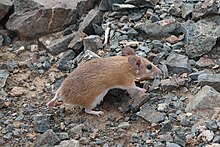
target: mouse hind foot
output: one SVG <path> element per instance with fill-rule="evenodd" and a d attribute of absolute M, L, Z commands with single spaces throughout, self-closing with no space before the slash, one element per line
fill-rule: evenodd
<path fill-rule="evenodd" d="M 100 117 L 100 116 L 104 114 L 104 112 L 100 111 L 94 111 L 90 109 L 85 109 L 85 112 L 89 114 L 95 115 Z"/>
<path fill-rule="evenodd" d="M 46 105 L 47 107 L 51 107 L 55 106 L 57 100 L 60 98 L 59 93 L 59 89 L 58 89 L 53 99 L 49 101 Z"/>

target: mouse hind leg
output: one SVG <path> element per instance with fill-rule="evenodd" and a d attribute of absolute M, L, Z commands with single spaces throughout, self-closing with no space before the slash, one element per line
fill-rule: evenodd
<path fill-rule="evenodd" d="M 102 101 L 104 97 L 107 93 L 109 89 L 106 90 L 101 93 L 101 94 L 96 97 L 90 106 L 85 109 L 85 111 L 86 113 L 98 116 L 100 116 L 104 114 L 105 113 L 101 111 L 97 111 L 91 110 L 97 106 L 97 104 L 98 104 Z"/>
<path fill-rule="evenodd" d="M 48 106 L 46 107 L 53 107 L 58 99 L 60 98 L 59 91 L 59 89 L 58 89 L 53 99 L 49 101 L 46 105 Z"/>

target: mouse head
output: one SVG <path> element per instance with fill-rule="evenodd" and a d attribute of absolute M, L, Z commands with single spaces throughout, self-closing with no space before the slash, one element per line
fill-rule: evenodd
<path fill-rule="evenodd" d="M 152 79 L 152 78 L 160 76 L 162 73 L 160 69 L 156 67 L 153 63 L 144 58 L 137 55 L 136 54 L 132 48 L 128 46 L 126 46 L 126 47 L 122 49 L 122 55 L 126 56 L 130 56 L 128 58 L 128 63 L 132 66 L 135 71 L 135 77 L 139 79 Z"/>

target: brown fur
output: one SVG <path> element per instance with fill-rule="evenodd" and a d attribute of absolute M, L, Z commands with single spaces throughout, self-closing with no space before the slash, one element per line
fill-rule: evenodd
<path fill-rule="evenodd" d="M 61 86 L 60 91 L 60 96 L 63 98 L 64 102 L 72 104 L 77 104 L 85 107 L 86 108 L 90 107 L 90 105 L 99 94 L 105 89 L 107 89 L 113 86 L 118 86 L 118 85 L 126 87 L 132 86 L 135 77 L 134 74 L 135 74 L 131 65 L 129 65 L 127 56 L 114 56 L 116 57 L 104 58 L 100 58 L 94 59 L 80 66 L 73 71 L 64 81 Z"/>
<path fill-rule="evenodd" d="M 161 71 L 154 65 L 149 61 L 139 56 L 135 55 L 135 53 L 130 47 L 126 47 L 122 50 L 123 56 L 117 56 L 106 58 L 99 58 L 91 60 L 82 65 L 78 67 L 71 73 L 68 76 L 63 82 L 57 92 L 54 98 L 46 104 L 48 107 L 53 106 L 58 98 L 62 98 L 65 103 L 74 104 L 82 106 L 86 108 L 86 112 L 90 114 L 100 115 L 104 112 L 99 112 L 91 111 L 102 99 L 105 93 L 110 89 L 115 87 L 127 89 L 129 93 L 130 89 L 135 89 L 142 92 L 146 91 L 145 89 L 135 86 L 135 80 L 140 79 L 146 79 L 152 78 L 161 74 Z M 149 70 L 149 65 L 151 65 Z"/>

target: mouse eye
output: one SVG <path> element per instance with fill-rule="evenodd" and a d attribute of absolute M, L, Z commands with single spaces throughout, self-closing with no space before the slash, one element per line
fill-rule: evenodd
<path fill-rule="evenodd" d="M 145 67 L 149 70 L 153 69 L 152 68 L 152 65 L 150 64 L 149 64 Z"/>

